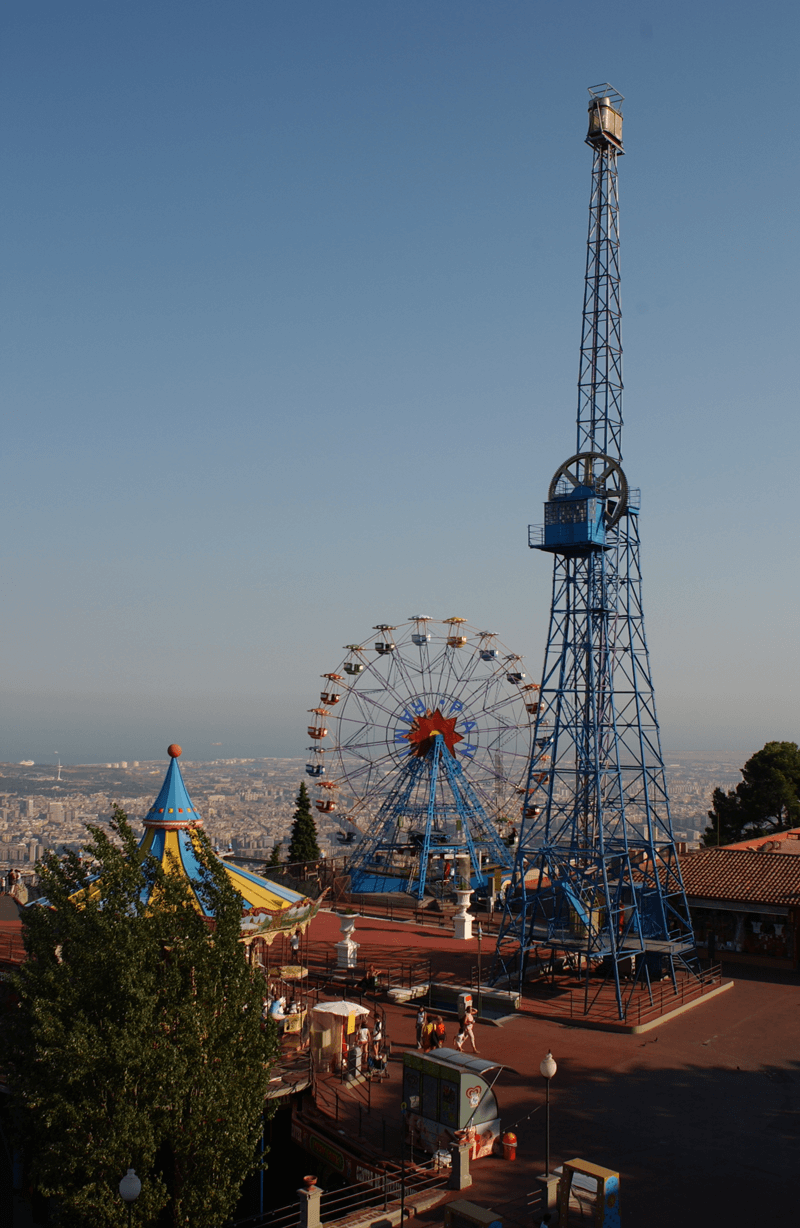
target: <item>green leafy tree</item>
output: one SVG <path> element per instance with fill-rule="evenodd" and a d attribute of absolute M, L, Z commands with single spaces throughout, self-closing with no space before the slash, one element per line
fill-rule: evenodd
<path fill-rule="evenodd" d="M 280 853 L 282 847 L 281 842 L 278 842 L 273 845 L 270 856 L 265 865 L 268 869 L 278 868 L 282 865 Z"/>
<path fill-rule="evenodd" d="M 316 825 L 311 812 L 311 805 L 305 782 L 302 781 L 298 792 L 294 814 L 288 856 L 289 863 L 317 860 L 321 855 L 318 842 Z"/>
<path fill-rule="evenodd" d="M 201 834 L 198 853 L 203 869 L 202 898 L 216 919 L 212 927 L 196 909 L 182 875 L 166 872 L 154 858 L 141 859 L 125 814 L 117 808 L 111 825 L 118 843 L 98 827 L 89 827 L 94 880 L 77 856 L 49 857 L 40 868 L 40 880 L 49 905 L 25 910 L 26 961 L 14 978 L 20 1001 L 2 1035 L 3 1060 L 7 1068 L 19 1139 L 28 1157 L 33 1184 L 44 1196 L 56 1199 L 64 1228 L 122 1228 L 126 1215 L 116 1187 L 130 1165 L 143 1181 L 136 1207 L 137 1221 L 147 1225 L 166 1216 L 174 1225 L 217 1228 L 233 1211 L 244 1178 L 257 1167 L 256 1148 L 270 1069 L 276 1053 L 275 1029 L 261 1021 L 262 986 L 245 960 L 240 938 L 241 900 Z"/>
<path fill-rule="evenodd" d="M 712 809 L 707 813 L 711 822 L 704 832 L 703 841 L 706 846 L 723 845 L 778 832 L 800 825 L 800 749 L 795 742 L 769 742 L 748 760 L 741 771 L 743 779 L 733 790 L 715 789 L 712 798 Z"/>

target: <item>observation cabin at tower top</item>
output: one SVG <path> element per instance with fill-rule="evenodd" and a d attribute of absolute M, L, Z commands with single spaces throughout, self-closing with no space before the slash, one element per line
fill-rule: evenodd
<path fill-rule="evenodd" d="M 616 174 L 616 158 L 622 152 L 622 95 L 606 82 L 589 88 L 587 144 L 593 148 L 593 181 L 585 291 L 578 420 L 578 452 L 560 466 L 551 483 L 544 511 L 544 524 L 529 526 L 529 547 L 564 555 L 586 554 L 609 549 L 615 538 L 607 536 L 626 512 L 638 510 L 638 492 L 630 491 L 620 463 L 621 401 L 622 388 L 618 288 L 619 279 Z M 612 431 L 603 429 L 606 422 L 612 422 Z"/>
<path fill-rule="evenodd" d="M 606 83 L 588 88 L 592 98 L 589 104 L 589 128 L 585 142 L 596 149 L 613 149 L 620 154 L 624 154 L 622 139 L 622 116 L 621 105 L 624 99 L 622 95 Z"/>

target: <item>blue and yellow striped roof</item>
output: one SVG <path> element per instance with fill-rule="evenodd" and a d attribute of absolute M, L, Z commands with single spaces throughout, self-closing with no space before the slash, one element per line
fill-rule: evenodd
<path fill-rule="evenodd" d="M 169 749 L 171 760 L 161 789 L 155 802 L 144 819 L 145 829 L 139 848 L 142 855 L 151 854 L 160 861 L 167 872 L 182 873 L 189 882 L 198 908 L 208 916 L 208 908 L 203 904 L 199 887 L 203 875 L 202 866 L 197 856 L 195 831 L 202 826 L 202 820 L 187 791 L 178 762 L 179 747 L 172 745 Z M 310 906 L 311 901 L 296 892 L 222 860 L 225 871 L 234 888 L 242 895 L 244 910 L 265 910 L 271 914 L 287 912 L 294 918 Z"/>
<path fill-rule="evenodd" d="M 144 832 L 139 845 L 140 858 L 150 854 L 158 859 L 167 873 L 177 873 L 184 876 L 191 890 L 196 908 L 206 916 L 212 915 L 202 896 L 203 867 L 198 855 L 198 832 L 202 825 L 202 820 L 187 791 L 178 762 L 181 748 L 172 744 L 168 749 L 171 761 L 158 797 L 144 819 Z M 243 938 L 264 937 L 268 943 L 277 932 L 305 928 L 318 910 L 321 900 L 315 900 L 220 859 L 228 878 L 243 900 Z M 99 898 L 103 895 L 102 876 L 97 876 L 86 890 L 89 898 Z M 83 889 L 72 898 L 79 900 L 83 895 Z"/>

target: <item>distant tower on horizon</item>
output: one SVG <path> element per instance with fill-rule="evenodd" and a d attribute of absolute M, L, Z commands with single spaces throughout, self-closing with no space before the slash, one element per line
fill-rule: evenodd
<path fill-rule="evenodd" d="M 555 471 L 544 507 L 544 525 L 529 527 L 529 546 L 553 555 L 552 607 L 516 861 L 497 947 L 492 978 L 508 977 L 519 985 L 540 951 L 562 956 L 586 976 L 585 1011 L 590 1012 L 589 972 L 601 964 L 613 986 L 619 1018 L 623 1019 L 637 982 L 648 986 L 667 969 L 675 982 L 678 963 L 699 974 L 699 963 L 673 835 L 643 616 L 639 551 L 640 492 L 630 487 L 622 465 L 622 374 L 617 159 L 623 153 L 621 95 L 607 84 L 590 88 L 588 144 L 594 150 L 580 358 L 576 452 Z"/>

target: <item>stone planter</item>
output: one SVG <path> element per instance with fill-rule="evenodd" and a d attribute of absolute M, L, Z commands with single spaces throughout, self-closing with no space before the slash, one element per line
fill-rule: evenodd
<path fill-rule="evenodd" d="M 335 944 L 337 955 L 337 967 L 341 969 L 351 969 L 357 966 L 358 945 L 352 938 L 355 927 L 357 917 L 340 915 L 340 928 L 342 936 L 341 940 Z"/>

